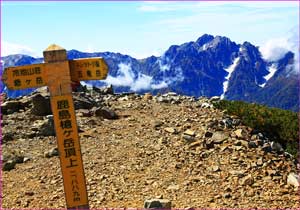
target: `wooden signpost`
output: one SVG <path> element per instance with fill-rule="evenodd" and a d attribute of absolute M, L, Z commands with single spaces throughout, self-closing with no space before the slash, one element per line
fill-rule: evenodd
<path fill-rule="evenodd" d="M 79 139 L 72 94 L 71 83 L 86 80 L 100 80 L 106 78 L 108 71 L 107 63 L 101 58 L 89 58 L 83 59 L 67 60 L 66 50 L 56 45 L 51 45 L 43 52 L 45 63 L 6 68 L 3 74 L 3 81 L 9 89 L 15 90 L 35 87 L 48 86 L 50 94 L 50 98 L 56 133 L 63 180 L 67 207 L 69 209 L 89 209 L 88 199 Z"/>

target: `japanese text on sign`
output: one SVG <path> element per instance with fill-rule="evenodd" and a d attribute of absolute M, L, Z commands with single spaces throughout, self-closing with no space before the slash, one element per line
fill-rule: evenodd
<path fill-rule="evenodd" d="M 108 73 L 108 67 L 104 60 L 101 58 L 90 58 L 86 59 L 72 60 L 69 61 L 70 65 L 70 67 L 72 70 L 71 74 L 72 80 L 98 80 L 106 78 Z"/>
<path fill-rule="evenodd" d="M 34 87 L 38 87 L 46 85 L 47 80 L 45 75 L 44 72 L 45 67 L 41 64 L 33 64 L 35 65 L 24 66 L 14 67 L 10 67 L 6 69 L 3 75 L 3 79 L 7 86 L 11 89 L 21 89 Z"/>
<path fill-rule="evenodd" d="M 84 192 L 86 191 L 84 177 L 79 171 L 83 170 L 82 165 L 82 161 L 80 151 L 80 146 L 78 136 L 77 126 L 75 117 L 74 106 L 72 102 L 72 95 L 65 95 L 63 96 L 54 96 L 51 102 L 54 109 L 53 111 L 58 141 L 59 151 L 62 151 L 61 158 L 61 164 L 63 176 L 65 177 L 65 192 L 70 199 L 72 200 L 68 200 L 68 206 L 78 206 L 82 203 L 86 202 L 87 200 L 86 194 Z"/>

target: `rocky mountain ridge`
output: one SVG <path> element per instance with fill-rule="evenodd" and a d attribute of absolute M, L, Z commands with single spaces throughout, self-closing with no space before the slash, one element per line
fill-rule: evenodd
<path fill-rule="evenodd" d="M 227 207 L 232 208 L 299 208 L 299 178 L 297 174 L 297 161 L 272 140 L 248 127 L 244 126 L 237 117 L 228 115 L 214 107 L 214 102 L 219 100 L 219 97 L 208 98 L 202 97 L 198 98 L 170 93 L 155 95 L 148 93 L 143 95 L 131 94 L 114 94 L 110 87 L 102 90 L 95 88 L 91 91 L 73 93 L 90 204 L 91 208 L 110 207 L 130 207 L 141 208 L 145 199 L 157 198 L 170 200 L 173 208 Z M 8 99 L 3 96 L 1 108 L 3 114 L 2 119 L 3 201 L 3 208 L 64 208 L 65 202 L 56 141 L 48 94 L 45 88 L 18 99 Z"/>
<path fill-rule="evenodd" d="M 136 59 L 130 56 L 117 53 L 106 52 L 94 53 L 86 53 L 75 50 L 68 51 L 68 55 L 69 59 L 92 57 L 103 57 L 106 61 L 109 67 L 109 77 L 104 81 L 99 81 L 87 82 L 90 84 L 98 87 L 112 84 L 117 92 L 134 92 L 142 94 L 148 92 L 155 94 L 158 93 L 174 92 L 181 94 L 198 97 L 203 96 L 209 97 L 216 96 L 231 100 L 240 100 L 259 103 L 273 107 L 298 111 L 299 107 L 298 92 L 299 94 L 298 74 L 293 70 L 295 62 L 294 59 L 294 53 L 289 52 L 282 58 L 276 61 L 271 62 L 264 60 L 258 48 L 250 43 L 237 44 L 226 37 L 205 34 L 194 41 L 189 42 L 179 45 L 173 45 L 161 56 L 157 57 L 153 56 L 143 59 Z M 2 58 L 3 67 L 21 65 L 41 62 L 42 58 L 34 58 L 22 55 L 7 56 Z M 26 94 L 33 90 L 17 91 L 13 92 L 6 90 L 10 96 Z"/>

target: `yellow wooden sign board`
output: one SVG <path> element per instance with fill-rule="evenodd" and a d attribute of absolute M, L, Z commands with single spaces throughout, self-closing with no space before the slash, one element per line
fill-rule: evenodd
<path fill-rule="evenodd" d="M 88 80 L 99 80 L 104 79 L 107 77 L 108 69 L 107 65 L 104 60 L 105 59 L 99 58 L 87 58 L 83 59 L 80 59 L 70 60 L 69 63 L 71 71 L 71 77 L 73 81 Z"/>
<path fill-rule="evenodd" d="M 92 58 L 72 60 L 67 60 L 66 50 L 56 45 L 50 45 L 44 52 L 45 64 L 38 64 L 6 68 L 3 74 L 2 80 L 7 87 L 14 90 L 37 87 L 44 86 L 48 86 L 50 93 L 50 98 L 52 110 L 54 118 L 58 148 L 60 156 L 61 167 L 63 178 L 67 207 L 68 209 L 89 208 L 88 199 L 85 182 L 85 178 L 79 140 L 72 95 L 71 83 L 76 81 L 89 80 L 96 80 L 105 79 L 108 73 L 108 67 L 103 58 Z"/>
<path fill-rule="evenodd" d="M 53 71 L 58 68 L 56 66 L 62 65 L 63 61 L 59 63 L 53 63 L 37 64 L 5 68 L 2 78 L 3 81 L 9 89 L 16 90 L 24 89 L 29 88 L 34 88 L 48 85 L 48 76 L 57 76 Z M 108 67 L 104 59 L 99 57 L 100 58 L 88 58 L 72 60 L 68 60 L 70 72 L 71 81 L 100 80 L 105 79 L 108 73 Z M 59 83 L 62 78 L 58 78 L 57 83 Z"/>
<path fill-rule="evenodd" d="M 68 198 L 66 201 L 69 208 L 83 206 L 87 205 L 88 201 L 86 190 L 85 179 L 83 171 L 83 166 L 80 148 L 80 144 L 79 140 L 74 108 L 72 97 L 72 95 L 64 95 L 60 96 L 53 96 L 51 99 L 51 105 L 53 114 L 56 133 L 57 136 L 58 150 L 62 153 L 60 154 L 61 168 L 64 181 L 64 187 L 66 198 Z"/>
<path fill-rule="evenodd" d="M 3 81 L 9 89 L 11 89 L 15 90 L 29 88 L 45 86 L 47 85 L 47 79 L 45 73 L 45 64 L 35 64 L 31 65 L 14 67 L 10 67 L 6 68 L 3 74 L 2 79 Z"/>

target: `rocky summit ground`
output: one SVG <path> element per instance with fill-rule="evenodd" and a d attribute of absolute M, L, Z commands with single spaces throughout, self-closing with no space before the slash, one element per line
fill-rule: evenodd
<path fill-rule="evenodd" d="M 254 207 L 267 208 L 299 208 L 299 200 L 296 162 L 289 154 L 282 152 L 280 146 L 248 127 L 242 125 L 239 119 L 214 108 L 212 102 L 215 98 L 210 99 L 204 98 L 197 99 L 170 93 L 159 96 L 127 94 L 114 94 L 110 91 L 101 91 L 97 89 L 91 93 L 84 92 L 74 93 L 76 111 L 90 206 L 92 208 L 115 207 L 129 207 L 142 208 L 146 199 L 161 198 L 171 200 L 173 208 L 207 207 L 250 208 Z M 16 100 L 3 98 L 2 105 L 2 178 L 3 182 L 2 197 L 3 208 L 65 208 L 65 201 L 60 166 L 49 103 L 48 93 L 44 89 Z"/>

